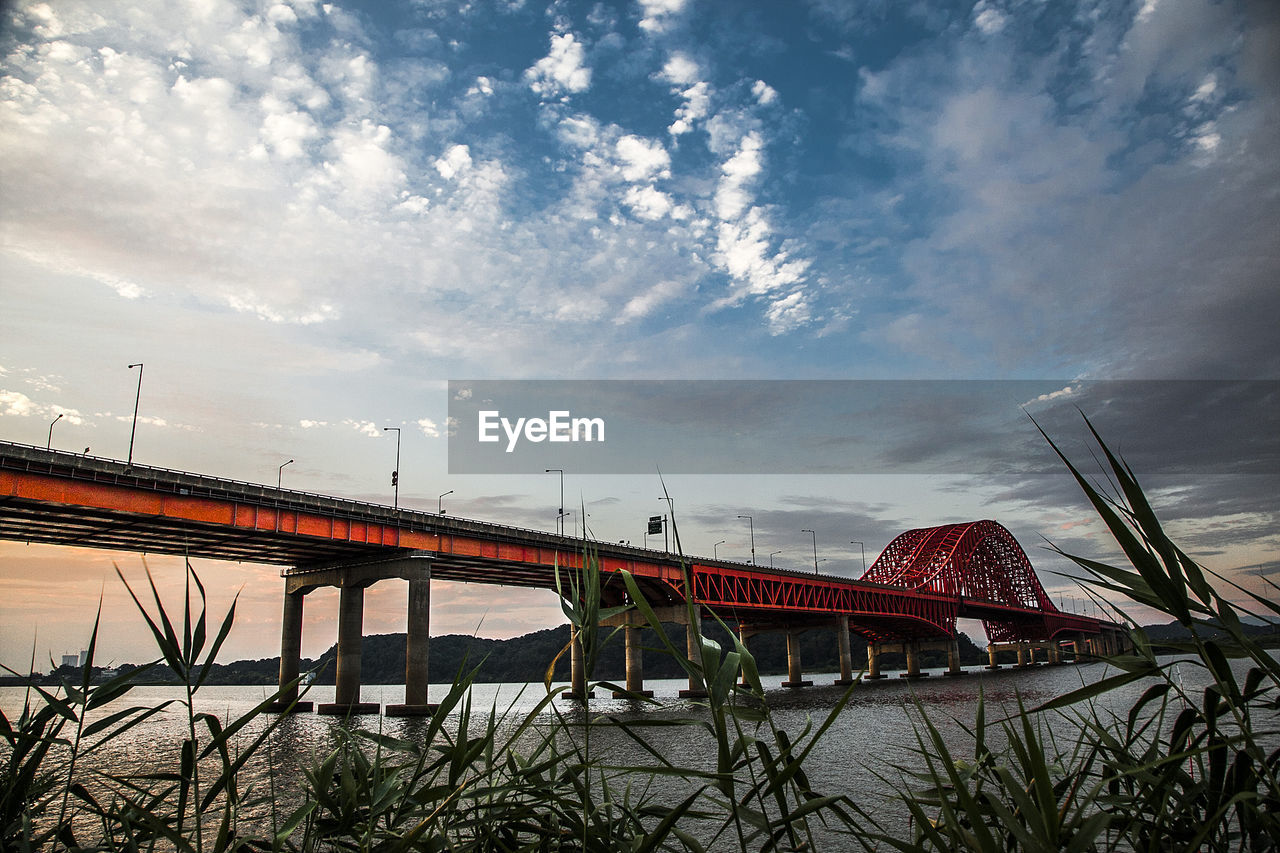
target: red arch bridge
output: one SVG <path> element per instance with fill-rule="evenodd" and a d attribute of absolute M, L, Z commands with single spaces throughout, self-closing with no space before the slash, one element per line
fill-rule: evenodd
<path fill-rule="evenodd" d="M 0 539 L 175 554 L 282 565 L 284 591 L 280 680 L 283 687 L 297 680 L 305 594 L 324 585 L 340 589 L 336 696 L 326 712 L 376 712 L 379 706 L 360 703 L 360 655 L 364 588 L 386 579 L 405 579 L 409 585 L 405 705 L 387 707 L 388 713 L 427 713 L 427 669 L 431 578 L 555 589 L 555 567 L 581 567 L 583 543 L 573 537 L 224 479 L 0 442 Z M 957 618 L 981 619 L 988 635 L 992 667 L 997 650 L 1015 648 L 1023 664 L 1041 647 L 1055 663 L 1064 644 L 1086 654 L 1115 651 L 1121 636 L 1120 625 L 1058 610 L 1044 591 L 1023 551 L 1008 531 L 992 520 L 907 531 L 894 540 L 860 580 L 752 566 L 736 562 L 685 556 L 618 544 L 591 542 L 604 574 L 629 571 L 662 619 L 686 624 L 692 650 L 699 617 L 712 611 L 736 625 L 744 638 L 766 631 L 786 631 L 790 686 L 804 686 L 797 634 L 822 627 L 835 631 L 843 684 L 852 681 L 851 631 L 868 639 L 868 676 L 880 677 L 879 656 L 886 652 L 906 653 L 906 676 L 920 676 L 917 655 L 930 647 L 948 651 L 948 674 L 958 674 Z M 633 611 L 613 618 L 626 629 L 628 690 L 643 692 L 638 616 Z M 622 584 L 606 584 L 607 605 L 623 602 Z M 573 691 L 583 693 L 580 655 L 573 655 Z"/>

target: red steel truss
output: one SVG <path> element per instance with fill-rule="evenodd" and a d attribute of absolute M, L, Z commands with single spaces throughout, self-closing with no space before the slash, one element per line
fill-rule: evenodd
<path fill-rule="evenodd" d="M 556 570 L 581 565 L 584 548 L 596 553 L 602 573 L 632 572 L 654 604 L 680 604 L 690 595 L 702 607 L 747 624 L 794 626 L 828 624 L 845 617 L 854 631 L 876 640 L 955 636 L 957 618 L 981 618 L 992 641 L 1049 640 L 1061 634 L 1097 634 L 1111 623 L 1060 612 L 1047 597 L 1022 549 L 1006 529 L 992 520 L 907 531 L 895 539 L 859 581 L 784 570 L 769 570 L 728 561 L 694 559 L 618 544 L 589 542 L 521 528 L 352 501 L 0 442 L 0 539 L 284 564 L 288 577 L 322 571 L 336 564 L 367 563 L 410 551 L 430 554 L 433 578 L 555 589 Z"/>
<path fill-rule="evenodd" d="M 863 576 L 862 580 L 950 597 L 964 603 L 956 615 L 981 618 L 989 638 L 994 642 L 1047 638 L 1057 634 L 1082 631 L 1082 626 L 1093 621 L 1060 612 L 1045 592 L 1024 551 L 1007 529 L 991 519 L 907 531 L 895 538 Z"/>

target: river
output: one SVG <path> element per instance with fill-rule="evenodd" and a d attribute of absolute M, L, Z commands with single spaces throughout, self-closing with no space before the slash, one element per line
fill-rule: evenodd
<path fill-rule="evenodd" d="M 1019 698 L 1028 708 L 1101 678 L 1107 668 L 1101 663 L 1005 667 L 995 672 L 970 667 L 961 677 L 944 677 L 939 669 L 916 681 L 894 677 L 854 685 L 849 701 L 804 766 L 813 789 L 822 794 L 846 794 L 864 808 L 892 815 L 882 774 L 896 779 L 893 765 L 916 766 L 917 702 L 959 756 L 973 754 L 964 728 L 971 723 L 980 693 L 986 699 L 989 720 L 1016 713 Z M 291 800 L 299 770 L 316 762 L 332 749 L 345 725 L 410 739 L 421 738 L 426 721 L 367 715 L 349 721 L 303 712 L 285 720 L 268 743 L 268 759 L 248 766 L 241 785 L 274 786 L 280 798 Z M 177 705 L 117 738 L 82 768 L 81 772 L 131 773 L 176 768 L 179 744 L 186 733 L 186 712 Z M 806 674 L 818 687 L 782 688 L 783 676 L 763 677 L 767 703 L 778 727 L 797 737 L 808 724 L 820 725 L 844 694 L 844 689 L 831 686 L 836 674 Z M 657 722 L 679 718 L 707 719 L 707 712 L 693 701 L 678 699 L 683 680 L 652 680 L 645 685 L 655 693 L 656 705 L 609 699 L 591 699 L 591 716 L 611 716 L 634 722 Z M 545 694 L 542 684 L 477 684 L 470 693 L 475 712 L 486 716 L 492 707 L 514 718 L 528 713 Z M 661 728 L 661 749 L 683 766 L 714 769 L 716 746 L 704 727 Z M 197 710 L 216 715 L 224 724 L 246 713 L 269 694 L 269 688 L 244 686 L 203 687 L 197 695 Z M 644 763 L 643 752 L 616 729 L 596 728 L 593 746 L 612 761 Z M 124 704 L 152 706 L 184 696 L 178 687 L 140 686 L 129 693 Z M 360 699 L 384 705 L 403 702 L 403 686 L 365 685 Z M 20 712 L 25 692 L 22 688 L 0 687 L 0 706 L 11 721 Z M 1106 697 L 1104 705 L 1124 710 L 1144 686 L 1136 683 Z M 552 706 L 569 720 L 582 721 L 581 706 L 559 697 Z M 318 703 L 333 701 L 333 686 L 312 686 L 306 698 Z M 430 701 L 437 702 L 448 692 L 448 685 L 431 685 Z M 246 729 L 245 738 L 265 726 L 270 717 L 262 717 Z M 456 730 L 456 718 L 446 726 Z"/>

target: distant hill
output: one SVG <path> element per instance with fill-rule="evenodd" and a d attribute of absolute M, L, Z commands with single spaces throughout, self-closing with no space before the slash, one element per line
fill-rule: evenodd
<path fill-rule="evenodd" d="M 542 682 L 547 668 L 569 641 L 569 627 L 565 625 L 502 641 L 456 634 L 431 637 L 429 657 L 429 680 L 433 683 L 451 682 L 460 671 L 478 667 L 477 682 Z M 364 636 L 362 645 L 361 681 L 366 684 L 403 684 L 406 637 L 403 633 Z M 215 664 L 207 684 L 273 685 L 278 681 L 279 657 Z M 813 629 L 800 634 L 801 659 L 806 672 L 838 671 L 835 631 L 828 629 Z M 762 674 L 783 674 L 787 670 L 785 635 L 779 632 L 752 636 L 748 643 Z M 643 634 L 645 678 L 680 678 L 684 672 L 671 657 L 658 651 L 660 643 L 647 629 Z M 622 632 L 618 632 L 604 647 L 592 677 L 621 683 L 625 677 L 625 653 Z M 319 670 L 315 683 L 334 684 L 336 643 L 316 660 L 302 659 L 300 671 Z M 986 654 L 962 634 L 960 642 L 961 662 L 970 665 L 986 662 Z M 853 634 L 850 642 L 855 672 L 866 663 L 866 642 Z M 732 641 L 718 624 L 708 620 L 703 627 L 707 635 L 725 647 L 732 647 Z M 674 648 L 685 649 L 685 628 L 671 623 L 664 628 Z M 944 652 L 925 652 L 920 663 L 925 668 L 946 666 Z M 569 656 L 566 652 L 557 662 L 554 680 L 569 680 Z M 902 654 L 881 657 L 885 669 L 905 667 Z M 118 669 L 129 670 L 135 665 L 123 664 Z"/>

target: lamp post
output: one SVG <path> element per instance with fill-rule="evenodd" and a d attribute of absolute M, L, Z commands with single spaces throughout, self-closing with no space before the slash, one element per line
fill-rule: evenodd
<path fill-rule="evenodd" d="M 713 559 L 718 559 L 718 546 L 721 544 L 726 544 L 726 540 L 721 540 L 713 545 Z"/>
<path fill-rule="evenodd" d="M 396 459 L 395 468 L 392 473 L 392 484 L 394 489 L 393 508 L 398 509 L 398 475 L 400 460 L 401 428 L 391 427 L 386 427 L 383 431 L 395 431 L 397 434 Z"/>
<path fill-rule="evenodd" d="M 667 518 L 664 521 L 664 553 L 670 553 L 670 550 L 667 531 L 668 524 L 666 522 L 674 518 L 673 498 L 665 495 L 657 499 L 668 501 L 669 511 Z"/>
<path fill-rule="evenodd" d="M 51 439 L 53 427 L 64 415 L 64 413 L 59 413 L 49 425 L 48 438 L 46 447 L 47 451 L 51 449 Z"/>
<path fill-rule="evenodd" d="M 565 517 L 563 492 L 564 470 L 558 469 L 545 469 L 546 473 L 558 472 L 560 476 L 560 500 L 557 521 L 558 533 L 564 536 L 564 515 Z"/>
<path fill-rule="evenodd" d="M 282 485 L 282 474 L 283 468 L 295 461 L 294 459 L 291 459 L 286 462 L 278 466 L 278 473 L 277 488 L 280 489 Z"/>
<path fill-rule="evenodd" d="M 778 554 L 783 553 L 782 549 L 771 553 L 770 552 L 769 558 L 770 556 L 770 569 L 774 568 L 773 557 Z"/>
<path fill-rule="evenodd" d="M 443 493 L 438 496 L 438 514 L 443 516 L 444 512 L 442 506 L 442 501 L 443 497 L 454 493 L 454 490 L 450 490 L 444 493 Z"/>
<path fill-rule="evenodd" d="M 129 364 L 127 368 L 131 369 L 137 367 L 139 371 L 132 426 L 127 465 L 131 465 L 136 429 L 141 387 L 144 367 L 143 363 L 139 362 L 134 364 Z"/>
<path fill-rule="evenodd" d="M 860 547 L 862 556 L 863 574 L 866 575 L 865 547 L 863 542 L 858 540 L 851 540 L 849 544 L 858 544 Z"/>
<path fill-rule="evenodd" d="M 814 558 L 815 574 L 818 572 L 818 562 L 816 550 L 816 532 L 810 529 L 802 529 L 801 532 L 810 532 L 813 537 L 813 548 Z"/>
<path fill-rule="evenodd" d="M 749 522 L 751 549 L 751 564 L 755 566 L 755 557 L 754 536 L 753 519 L 751 515 L 738 515 L 737 518 L 740 519 L 746 518 Z"/>

